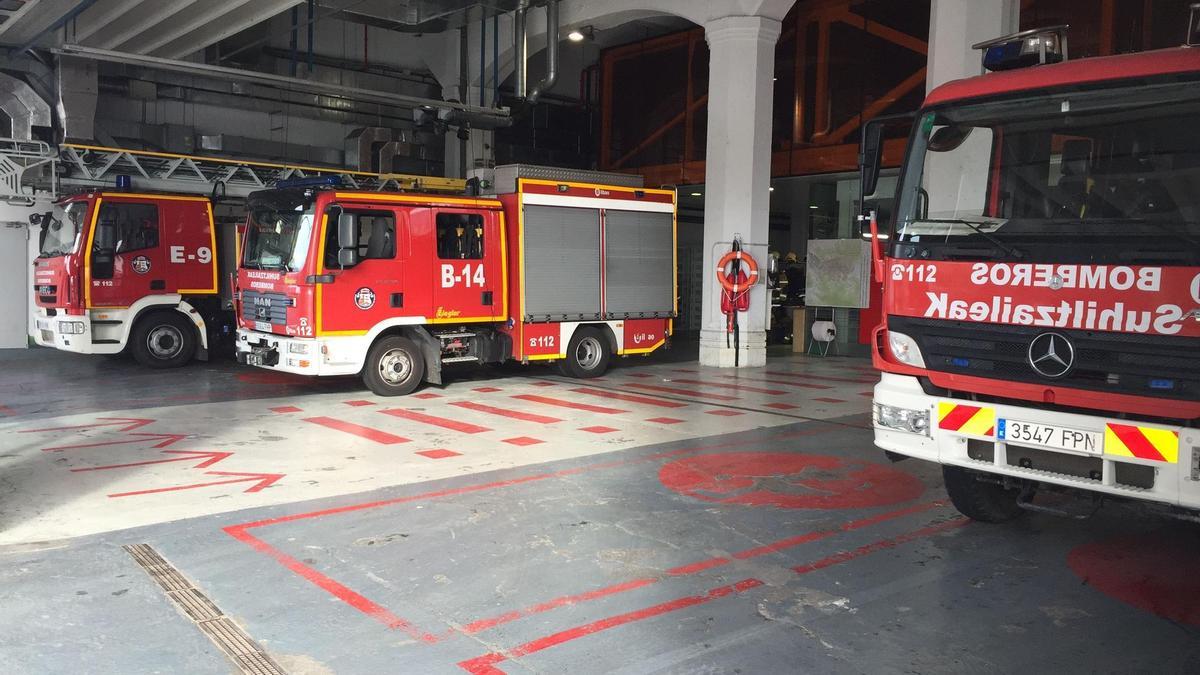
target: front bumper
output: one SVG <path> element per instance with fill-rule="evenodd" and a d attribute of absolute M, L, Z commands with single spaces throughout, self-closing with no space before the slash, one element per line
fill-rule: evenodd
<path fill-rule="evenodd" d="M 355 375 L 361 370 L 361 350 L 357 344 L 347 344 L 346 338 L 328 339 L 300 338 L 238 328 L 236 344 L 236 357 L 239 363 L 294 374 L 316 376 Z"/>
<path fill-rule="evenodd" d="M 885 450 L 941 464 L 947 464 L 990 473 L 1131 498 L 1142 499 L 1200 510 L 1200 429 L 1181 427 L 1001 404 L 982 403 L 926 395 L 915 377 L 884 373 L 874 392 L 875 410 L 874 417 L 875 445 Z M 1073 451 L 1025 443 L 1018 444 L 998 439 L 995 423 L 969 424 L 963 429 L 952 430 L 939 426 L 939 414 L 959 405 L 980 408 L 982 419 L 1021 421 L 1094 433 L 1102 442 L 1095 452 Z M 1168 452 L 1163 453 L 1167 459 L 1142 459 L 1121 454 L 1121 445 L 1105 432 L 1110 424 L 1150 429 L 1154 438 L 1178 437 L 1174 462 Z M 878 403 L 906 410 L 929 412 L 929 426 L 923 434 L 881 426 L 879 420 Z M 946 426 L 955 424 L 947 417 Z"/>
<path fill-rule="evenodd" d="M 122 331 L 113 329 L 119 326 L 120 322 L 108 321 L 96 326 L 88 315 L 66 315 L 59 310 L 55 316 L 50 316 L 45 308 L 37 308 L 35 315 L 35 327 L 32 337 L 37 345 L 80 354 L 117 354 L 125 348 Z M 96 335 L 96 331 L 100 331 L 101 335 Z"/>

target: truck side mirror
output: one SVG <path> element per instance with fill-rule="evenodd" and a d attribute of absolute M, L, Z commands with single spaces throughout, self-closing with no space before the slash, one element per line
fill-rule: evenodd
<path fill-rule="evenodd" d="M 116 237 L 116 224 L 110 220 L 97 222 L 91 255 L 91 277 L 97 279 L 111 279 L 114 274 L 114 268 Z"/>
<path fill-rule="evenodd" d="M 860 150 L 860 167 L 861 193 L 864 198 L 874 194 L 876 189 L 881 168 L 883 151 L 883 138 L 884 120 L 872 120 L 864 125 L 862 129 L 862 140 Z"/>
<path fill-rule="evenodd" d="M 351 267 L 359 263 L 359 233 L 357 219 L 351 214 L 346 213 L 339 208 L 337 217 L 338 237 L 338 262 L 341 267 Z"/>

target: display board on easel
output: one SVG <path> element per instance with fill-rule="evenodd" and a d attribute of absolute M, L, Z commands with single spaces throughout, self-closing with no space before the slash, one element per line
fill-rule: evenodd
<path fill-rule="evenodd" d="M 857 239 L 809 240 L 806 262 L 806 292 L 805 303 L 810 307 L 864 308 L 869 307 L 870 247 L 868 242 Z"/>

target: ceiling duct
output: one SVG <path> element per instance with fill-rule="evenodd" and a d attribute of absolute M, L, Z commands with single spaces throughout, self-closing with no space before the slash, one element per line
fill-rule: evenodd
<path fill-rule="evenodd" d="M 0 73 L 0 109 L 11 121 L 11 130 L 0 128 L 0 134 L 19 140 L 28 141 L 35 140 L 34 135 L 35 127 L 51 128 L 50 106 L 38 96 L 28 84 L 14 77 Z"/>
<path fill-rule="evenodd" d="M 547 91 L 553 87 L 557 80 L 559 67 L 559 41 L 560 37 L 559 14 L 559 0 L 549 0 L 546 7 L 547 30 L 546 35 L 546 60 L 547 68 L 545 76 L 541 79 L 528 96 L 528 102 L 533 105 Z M 526 49 L 525 57 L 529 56 Z"/>
<path fill-rule="evenodd" d="M 381 127 L 365 127 L 351 132 L 347 138 L 350 143 L 347 153 L 346 161 L 347 165 L 361 171 L 372 172 L 378 172 L 378 150 L 392 140 L 393 134 L 392 129 Z"/>
<path fill-rule="evenodd" d="M 96 62 L 84 59 L 63 56 L 58 59 L 57 81 L 58 91 L 58 99 L 56 103 L 56 111 L 63 127 L 63 135 L 66 140 L 89 141 L 95 139 L 95 123 L 98 95 L 98 68 Z"/>

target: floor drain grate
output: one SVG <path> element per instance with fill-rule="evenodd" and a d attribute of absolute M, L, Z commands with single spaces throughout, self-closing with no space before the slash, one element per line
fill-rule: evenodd
<path fill-rule="evenodd" d="M 220 609 L 148 544 L 136 544 L 123 547 L 131 556 L 165 592 L 178 608 L 197 624 L 200 630 L 247 675 L 284 675 L 284 671 L 263 651 L 261 647 L 232 621 L 222 613 Z"/>

